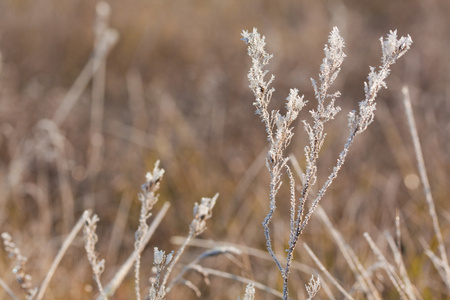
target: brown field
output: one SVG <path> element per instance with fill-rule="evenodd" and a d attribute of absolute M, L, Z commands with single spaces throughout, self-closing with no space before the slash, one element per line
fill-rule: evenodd
<path fill-rule="evenodd" d="M 179 249 L 179 238 L 188 236 L 194 203 L 220 193 L 207 228 L 185 251 L 173 275 L 212 245 L 227 243 L 250 248 L 237 255 L 219 255 L 201 260 L 202 266 L 247 278 L 281 292 L 283 283 L 279 271 L 266 251 L 262 223 L 268 211 L 269 176 L 263 161 L 268 148 L 264 125 L 254 111 L 254 97 L 248 86 L 247 74 L 251 64 L 241 32 L 256 27 L 266 38 L 268 52 L 275 54 L 269 65 L 270 73 L 275 75 L 273 107 L 282 109 L 290 88 L 298 88 L 309 102 L 295 123 L 295 134 L 287 152 L 297 158 L 301 168 L 305 168 L 304 148 L 309 139 L 300 121 L 310 118 L 308 111 L 315 102 L 310 77 L 317 78 L 323 57 L 323 47 L 333 26 L 337 26 L 345 40 L 347 57 L 332 92 L 339 90 L 342 94 L 337 103 L 343 110 L 324 128 L 327 134 L 318 164 L 318 185 L 323 184 L 334 165 L 347 137 L 347 115 L 364 97 L 363 84 L 371 66 L 378 66 L 381 58 L 379 38 L 397 28 L 399 36 L 410 34 L 414 42 L 410 51 L 393 66 L 385 88 L 379 93 L 374 123 L 354 141 L 345 164 L 320 203 L 332 223 L 364 268 L 371 271 L 371 280 L 383 300 L 402 298 L 364 236 L 366 231 L 401 278 L 401 271 L 386 236 L 393 235 L 417 299 L 450 299 L 450 277 L 446 281 L 425 251 L 426 244 L 439 257 L 439 247 L 417 166 L 413 144 L 403 104 L 402 86 L 409 88 L 415 119 L 444 245 L 450 247 L 450 208 L 448 204 L 450 175 L 450 1 L 441 0 L 357 1 L 255 1 L 109 1 L 111 8 L 109 26 L 118 32 L 118 40 L 104 57 L 93 51 L 96 40 L 96 1 L 0 0 L 0 232 L 8 232 L 27 260 L 26 267 L 32 287 L 40 287 L 58 251 L 85 209 L 90 209 L 99 216 L 97 253 L 105 260 L 105 270 L 100 279 L 106 285 L 133 250 L 140 211 L 138 196 L 147 171 L 152 171 L 157 159 L 165 171 L 150 223 L 167 201 L 170 208 L 144 251 L 141 260 L 141 292 L 146 294 L 152 274 L 154 246 L 168 252 Z M 305 286 L 312 274 L 319 274 L 325 283 L 315 299 L 329 299 L 326 289 L 337 299 L 345 298 L 307 253 L 302 243 L 307 244 L 333 277 L 355 299 L 367 299 L 329 230 L 316 211 L 303 233 L 295 253 L 296 267 L 290 275 L 290 298 L 307 299 Z M 42 299 L 95 299 L 99 293 L 84 248 L 83 233 L 79 232 L 59 264 Z M 201 290 L 200 299 L 236 299 L 244 296 L 246 283 L 212 274 L 205 280 L 199 272 L 190 271 L 184 276 Z M 281 190 L 272 226 L 274 250 L 283 255 L 289 236 L 289 192 L 287 181 Z M 19 299 L 27 297 L 12 270 L 18 263 L 4 249 L 0 253 L 0 278 Z M 136 299 L 132 270 L 111 299 Z M 167 299 L 197 299 L 195 292 L 180 284 L 167 295 Z M 277 299 L 274 295 L 257 288 L 256 299 Z M 0 284 L 0 300 L 14 298 Z"/>

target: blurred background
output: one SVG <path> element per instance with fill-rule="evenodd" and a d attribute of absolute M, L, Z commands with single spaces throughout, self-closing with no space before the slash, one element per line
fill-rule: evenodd
<path fill-rule="evenodd" d="M 269 66 L 270 73 L 275 74 L 273 107 L 282 109 L 290 88 L 298 88 L 310 103 L 300 116 L 290 151 L 304 168 L 303 148 L 308 140 L 300 120 L 308 119 L 315 100 L 310 78 L 317 78 L 329 32 L 336 25 L 345 39 L 347 56 L 333 91 L 340 90 L 342 95 L 338 102 L 343 111 L 325 129 L 328 134 L 319 163 L 319 184 L 323 183 L 334 165 L 347 137 L 347 115 L 364 97 L 363 84 L 371 66 L 379 66 L 381 55 L 379 38 L 397 28 L 399 36 L 410 34 L 414 42 L 411 50 L 394 65 L 385 90 L 379 94 L 376 119 L 366 132 L 357 138 L 344 167 L 321 203 L 332 222 L 366 267 L 377 261 L 362 235 L 368 231 L 388 258 L 393 258 L 382 232 L 395 233 L 395 218 L 399 215 L 402 234 L 402 254 L 412 281 L 425 299 L 446 299 L 450 296 L 419 241 L 423 239 L 436 248 L 431 222 L 416 168 L 414 153 L 402 103 L 401 89 L 404 84 L 409 87 L 430 181 L 446 243 L 449 229 L 450 107 L 450 2 L 444 0 L 348 1 L 152 1 L 108 1 L 110 8 L 109 26 L 117 31 L 118 39 L 100 60 L 95 59 L 102 50 L 96 51 L 96 2 L 65 0 L 0 0 L 0 230 L 9 232 L 28 260 L 27 267 L 35 285 L 40 283 L 64 239 L 84 209 L 91 208 L 100 216 L 98 252 L 107 263 L 103 279 L 106 283 L 132 250 L 139 213 L 138 193 L 147 173 L 158 159 L 165 171 L 156 212 L 166 201 L 172 206 L 143 255 L 143 278 L 150 277 L 154 246 L 169 251 L 177 248 L 169 237 L 187 235 L 194 202 L 221 193 L 203 238 L 266 250 L 261 224 L 268 210 L 268 173 L 264 165 L 267 143 L 264 126 L 254 112 L 252 92 L 248 88 L 247 73 L 251 63 L 240 34 L 255 27 L 266 37 L 267 51 L 274 54 Z M 61 262 L 46 294 L 46 299 L 92 299 L 97 292 L 80 235 Z M 349 291 L 355 279 L 322 222 L 314 216 L 302 237 L 337 280 Z M 281 276 L 273 262 L 244 255 L 233 261 L 225 256 L 207 259 L 205 265 L 249 278 L 278 290 L 282 287 Z M 197 273 L 187 275 L 202 291 L 201 299 L 236 299 L 244 294 L 246 284 L 212 276 L 209 287 Z M 280 254 L 286 246 L 289 224 L 288 198 L 281 194 L 274 222 L 274 246 Z M 304 287 L 312 274 L 295 270 L 291 277 L 291 297 L 303 299 L 306 294 Z M 0 261 L 1 278 L 20 295 L 11 270 L 14 264 L 3 251 Z M 399 295 L 381 271 L 377 278 L 384 299 L 398 299 Z M 130 299 L 134 297 L 133 279 L 131 275 L 116 294 L 115 299 Z M 197 298 L 187 287 L 178 287 L 168 298 Z M 296 261 L 318 269 L 299 244 Z M 181 262 L 188 263 L 204 249 L 191 247 Z M 258 290 L 257 299 L 273 299 L 272 295 Z M 93 67 L 99 70 L 91 81 Z M 340 299 L 340 293 L 331 287 L 333 293 Z M 355 293 L 355 298 L 364 299 L 363 295 Z M 7 297 L 0 288 L 0 298 Z"/>

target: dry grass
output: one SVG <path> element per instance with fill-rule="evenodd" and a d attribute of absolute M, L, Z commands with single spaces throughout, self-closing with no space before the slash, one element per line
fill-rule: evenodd
<path fill-rule="evenodd" d="M 265 241 L 261 223 L 267 213 L 268 177 L 264 169 L 266 139 L 259 120 L 254 114 L 246 81 L 248 60 L 239 35 L 242 30 L 256 27 L 266 35 L 269 52 L 276 53 L 269 70 L 277 76 L 275 87 L 280 94 L 292 87 L 298 87 L 308 100 L 314 98 L 309 79 L 321 63 L 326 36 L 333 26 L 338 26 L 345 40 L 348 58 L 335 85 L 343 94 L 340 104 L 345 111 L 357 108 L 357 102 L 364 98 L 361 86 L 370 65 L 378 65 L 379 59 L 378 37 L 395 28 L 414 37 L 414 47 L 393 70 L 388 82 L 390 89 L 381 92 L 374 123 L 352 147 L 345 166 L 322 202 L 323 214 L 314 215 L 301 238 L 341 287 L 356 299 L 366 299 L 362 291 L 378 291 L 380 299 L 397 299 L 402 292 L 406 298 L 443 299 L 449 298 L 448 279 L 442 244 L 448 249 L 449 211 L 447 203 L 450 168 L 449 81 L 450 60 L 448 56 L 450 3 L 446 1 L 381 1 L 369 3 L 354 0 L 330 3 L 303 1 L 259 1 L 215 3 L 134 2 L 111 1 L 111 14 L 108 25 L 119 33 L 119 39 L 105 56 L 91 56 L 95 45 L 101 44 L 95 30 L 95 3 L 87 1 L 60 1 L 38 0 L 0 3 L 0 196 L 0 232 L 9 232 L 22 257 L 27 257 L 26 274 L 31 275 L 31 287 L 41 286 L 65 241 L 71 241 L 46 288 L 44 299 L 93 299 L 98 292 L 84 248 L 83 235 L 69 236 L 87 208 L 98 214 L 96 251 L 107 267 L 100 279 L 106 288 L 134 249 L 135 232 L 139 225 L 139 203 L 137 195 L 145 174 L 159 158 L 166 173 L 160 187 L 160 202 L 155 204 L 152 221 L 167 200 L 171 205 L 142 254 L 141 267 L 142 288 L 148 285 L 155 246 L 167 253 L 180 247 L 171 243 L 171 236 L 187 236 L 194 206 L 204 195 L 221 193 L 201 242 L 192 239 L 174 274 L 204 253 L 203 247 L 228 246 L 219 243 L 231 243 L 243 252 L 239 255 L 206 256 L 201 262 L 204 271 L 215 270 L 219 275 L 210 274 L 207 285 L 201 272 L 190 270 L 185 276 L 200 290 L 203 299 L 236 299 L 244 294 L 247 284 L 238 278 L 248 278 L 281 292 L 283 283 L 275 266 L 265 251 Z M 301 246 L 296 252 L 290 282 L 291 298 L 307 298 L 305 286 L 316 269 L 321 276 L 322 286 L 317 298 L 341 297 L 340 293 Z M 422 191 L 415 153 L 403 108 L 401 88 L 404 84 L 408 85 L 417 129 L 442 239 L 435 235 L 435 223 L 429 215 L 429 205 Z M 344 113 L 329 129 L 318 170 L 319 181 L 325 179 L 346 136 L 346 118 Z M 0 298 L 9 299 L 12 293 L 22 299 L 26 294 L 12 272 L 16 263 L 4 252 L 0 257 L 1 283 Z M 280 204 L 274 224 L 274 253 L 282 254 L 289 231 L 289 206 Z M 307 139 L 299 129 L 288 151 L 297 157 L 299 166 L 305 167 L 301 155 Z M 135 294 L 133 276 L 129 274 L 115 292 L 114 299 L 128 299 Z M 186 297 L 195 299 L 195 293 L 183 286 L 175 286 L 168 298 Z M 75 95 L 69 91 L 86 66 L 87 85 L 79 83 Z M 257 299 L 271 299 L 275 296 L 255 284 Z M 92 79 L 89 63 L 98 58 L 98 71 Z M 57 114 L 63 102 L 71 110 Z M 289 190 L 282 190 L 280 196 L 289 195 Z"/>

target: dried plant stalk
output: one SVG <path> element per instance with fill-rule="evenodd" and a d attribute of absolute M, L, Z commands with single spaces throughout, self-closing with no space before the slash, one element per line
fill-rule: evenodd
<path fill-rule="evenodd" d="M 267 249 L 282 275 L 284 299 L 288 299 L 288 281 L 295 248 L 304 229 L 307 225 L 313 213 L 343 165 L 352 144 L 356 136 L 365 131 L 373 120 L 376 105 L 375 100 L 380 89 L 386 86 L 385 80 L 389 74 L 391 65 L 407 52 L 412 44 L 412 40 L 409 35 L 398 39 L 396 31 L 391 31 L 385 40 L 381 37 L 382 61 L 378 71 L 371 66 L 367 82 L 364 83 L 365 99 L 359 103 L 359 112 L 353 111 L 349 113 L 348 125 L 349 135 L 342 151 L 339 155 L 336 164 L 317 194 L 312 200 L 310 195 L 311 189 L 317 182 L 317 161 L 326 136 L 325 129 L 325 123 L 333 119 L 341 109 L 334 104 L 340 96 L 340 92 L 329 93 L 328 91 L 339 74 L 342 62 L 346 56 L 343 50 L 345 43 L 338 30 L 334 27 L 324 48 L 325 57 L 320 67 L 319 81 L 311 80 L 317 102 L 317 108 L 310 111 L 312 122 L 303 121 L 305 130 L 309 139 L 309 144 L 304 149 L 306 161 L 305 173 L 302 177 L 302 186 L 298 199 L 295 194 L 295 180 L 288 163 L 289 159 L 284 152 L 289 145 L 293 136 L 293 123 L 307 102 L 303 96 L 299 96 L 298 89 L 291 89 L 289 95 L 286 99 L 286 112 L 284 116 L 277 110 L 269 111 L 268 107 L 275 90 L 270 86 L 274 79 L 273 74 L 267 82 L 265 77 L 269 71 L 265 69 L 273 55 L 267 53 L 265 49 L 265 38 L 260 36 L 255 28 L 251 33 L 243 30 L 242 39 L 248 46 L 248 54 L 252 60 L 252 65 L 248 74 L 249 86 L 255 97 L 256 112 L 264 123 L 270 148 L 266 157 L 266 166 L 270 174 L 269 211 L 263 223 Z M 282 177 L 283 173 L 287 175 L 289 180 L 290 201 L 290 233 L 285 266 L 279 261 L 273 249 L 270 226 L 276 209 L 277 196 L 283 182 Z M 312 201 L 307 211 L 306 207 L 308 200 Z"/>

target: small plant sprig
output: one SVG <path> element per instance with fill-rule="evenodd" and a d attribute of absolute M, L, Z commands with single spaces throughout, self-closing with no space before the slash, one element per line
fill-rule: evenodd
<path fill-rule="evenodd" d="M 88 216 L 86 218 L 86 223 L 83 229 L 84 232 L 85 248 L 89 262 L 91 266 L 97 286 L 98 286 L 100 294 L 103 299 L 107 299 L 107 298 L 100 280 L 101 275 L 104 271 L 105 267 L 105 259 L 98 260 L 98 254 L 95 249 L 96 244 L 98 241 L 98 237 L 96 233 L 97 224 L 99 220 L 99 218 L 95 213 L 92 217 Z"/>
<path fill-rule="evenodd" d="M 308 299 L 306 300 L 311 300 L 317 294 L 320 289 L 320 278 L 318 275 L 316 280 L 314 277 L 314 275 L 312 275 L 308 284 L 306 285 L 305 285 L 308 295 Z"/>
<path fill-rule="evenodd" d="M 168 285 L 168 280 L 173 270 L 191 239 L 201 234 L 206 228 L 206 220 L 212 217 L 212 210 L 218 198 L 218 193 L 214 197 L 210 198 L 202 197 L 201 204 L 195 203 L 193 212 L 194 218 L 191 223 L 189 233 L 184 242 L 178 250 L 175 255 L 173 251 L 167 255 L 156 247 L 154 249 L 154 272 L 156 276 L 150 279 L 151 285 L 147 299 L 152 300 L 158 300 L 165 299 L 167 293 L 169 293 L 175 284 L 182 282 L 191 288 L 196 288 L 189 281 L 181 280 L 181 276 L 185 273 L 183 271 Z M 166 269 L 164 276 L 161 280 L 163 270 Z"/>
<path fill-rule="evenodd" d="M 154 167 L 153 172 L 147 172 L 146 177 L 146 182 L 142 186 L 142 192 L 138 196 L 141 203 L 141 207 L 138 230 L 136 231 L 135 238 L 135 250 L 137 254 L 135 262 L 135 285 L 136 299 L 140 300 L 140 265 L 141 257 L 139 249 L 140 249 L 149 228 L 147 221 L 151 216 L 151 210 L 158 200 L 158 194 L 155 193 L 159 189 L 160 181 L 164 174 L 165 170 L 159 168 L 159 161 L 157 161 Z"/>
<path fill-rule="evenodd" d="M 85 213 L 83 220 L 85 221 L 84 228 L 85 246 L 88 258 L 92 268 L 96 282 L 100 292 L 100 296 L 96 299 L 106 299 L 113 294 L 117 287 L 123 280 L 128 270 L 134 263 L 135 269 L 135 289 L 136 299 L 141 299 L 140 286 L 140 273 L 141 253 L 148 242 L 155 229 L 147 224 L 148 219 L 152 216 L 151 212 L 159 197 L 157 193 L 160 183 L 165 171 L 159 168 L 159 161 L 157 161 L 152 172 L 147 172 L 145 182 L 142 186 L 142 191 L 138 196 L 141 203 L 139 226 L 135 235 L 135 250 L 123 265 L 108 285 L 104 289 L 100 281 L 100 276 L 104 270 L 104 260 L 99 260 L 95 248 L 98 238 L 96 232 L 96 225 L 99 220 L 97 215 L 90 216 Z M 213 198 L 202 198 L 200 204 L 195 203 L 193 213 L 194 217 L 191 223 L 188 236 L 182 245 L 176 253 L 173 251 L 166 255 L 164 251 L 154 247 L 154 256 L 153 269 L 155 276 L 150 279 L 151 285 L 145 299 L 152 300 L 159 300 L 166 299 L 166 295 L 175 284 L 182 282 L 191 288 L 196 289 L 191 283 L 186 280 L 181 280 L 181 276 L 187 271 L 185 270 L 176 277 L 174 281 L 167 285 L 169 277 L 179 259 L 192 238 L 196 237 L 206 230 L 206 220 L 212 217 L 212 210 L 218 198 L 218 193 Z M 159 224 L 160 220 L 155 223 Z M 165 273 L 163 277 L 163 270 Z"/>
<path fill-rule="evenodd" d="M 254 300 L 255 298 L 255 292 L 254 283 L 249 283 L 246 288 L 245 294 L 243 300 Z"/>
<path fill-rule="evenodd" d="M 167 265 L 169 265 L 172 260 L 173 256 L 173 251 L 167 255 L 166 255 L 164 251 L 160 250 L 156 247 L 154 249 L 154 271 L 157 275 L 153 278 L 151 278 L 151 285 L 147 299 L 152 300 L 160 300 L 165 298 L 166 293 L 164 285 L 160 285 L 160 280 L 162 271 L 164 270 Z"/>
<path fill-rule="evenodd" d="M 178 250 L 169 266 L 167 268 L 162 284 L 163 287 L 165 287 L 168 281 L 170 275 L 175 265 L 178 261 L 184 251 L 186 247 L 192 239 L 196 237 L 202 233 L 206 230 L 206 221 L 212 217 L 212 210 L 218 198 L 219 194 L 217 192 L 212 198 L 204 197 L 201 200 L 200 204 L 195 203 L 193 211 L 193 215 L 194 217 L 190 225 L 189 229 L 189 233 L 184 242 Z M 177 279 L 172 283 L 168 285 L 167 292 L 169 292 L 174 284 L 179 282 Z"/>
<path fill-rule="evenodd" d="M 37 287 L 32 288 L 32 277 L 27 273 L 26 268 L 26 263 L 28 258 L 22 255 L 20 250 L 15 244 L 12 240 L 12 238 L 9 233 L 3 232 L 1 236 L 3 240 L 5 250 L 8 254 L 11 259 L 15 259 L 17 262 L 16 266 L 13 268 L 13 272 L 16 276 L 16 280 L 19 284 L 21 288 L 25 291 L 26 295 L 26 299 L 35 299 L 38 291 Z"/>
<path fill-rule="evenodd" d="M 266 158 L 266 166 L 270 174 L 269 211 L 263 223 L 267 249 L 280 271 L 283 279 L 283 298 L 288 300 L 288 280 L 294 251 L 300 236 L 317 206 L 344 163 L 350 147 L 356 136 L 366 130 L 368 126 L 373 120 L 376 107 L 375 99 L 379 91 L 383 87 L 387 88 L 385 81 L 390 72 L 391 65 L 407 52 L 412 44 L 410 35 L 397 39 L 397 31 L 391 31 L 385 40 L 381 37 L 382 61 L 378 71 L 371 66 L 367 82 L 364 83 L 365 99 L 359 103 L 359 112 L 351 111 L 348 116 L 349 135 L 335 166 L 315 197 L 306 213 L 306 204 L 310 196 L 311 188 L 317 183 L 317 161 L 326 136 L 324 124 L 334 118 L 341 108 L 334 104 L 340 96 L 340 92 L 328 93 L 329 89 L 339 74 L 341 65 L 346 55 L 343 51 L 345 44 L 338 29 L 334 27 L 324 48 L 325 57 L 320 67 L 319 83 L 311 79 L 317 102 L 317 108 L 310 111 L 312 122 L 303 121 L 305 130 L 309 139 L 309 145 L 305 147 L 306 168 L 303 176 L 299 199 L 295 194 L 295 181 L 292 171 L 288 164 L 289 159 L 284 153 L 290 143 L 293 136 L 293 122 L 307 102 L 303 96 L 299 96 L 297 89 L 291 89 L 287 100 L 285 116 L 277 110 L 269 111 L 268 107 L 275 89 L 269 86 L 275 80 L 272 74 L 268 82 L 264 79 L 268 72 L 265 68 L 273 56 L 265 51 L 265 36 L 261 37 L 256 28 L 250 33 L 243 30 L 242 39 L 248 46 L 248 54 L 252 60 L 252 65 L 248 74 L 249 86 L 253 92 L 256 100 L 253 104 L 265 125 L 270 148 Z M 276 209 L 277 196 L 282 184 L 281 178 L 284 173 L 288 175 L 290 192 L 290 229 L 289 246 L 286 250 L 286 263 L 284 267 L 275 254 L 271 241 L 270 224 Z"/>
<path fill-rule="evenodd" d="M 146 299 L 154 300 L 165 299 L 167 293 L 171 291 L 172 283 L 166 288 L 169 277 L 179 259 L 183 253 L 190 240 L 201 234 L 206 228 L 206 220 L 212 217 L 212 210 L 218 198 L 218 193 L 214 197 L 210 198 L 203 197 L 200 204 L 195 203 L 193 213 L 194 217 L 191 223 L 188 236 L 183 244 L 176 253 L 172 252 L 166 255 L 164 251 L 154 248 L 154 268 L 156 276 L 150 279 L 151 285 L 148 295 Z M 142 237 L 146 235 L 148 230 L 147 220 L 151 215 L 151 211 L 154 205 L 158 200 L 158 195 L 154 194 L 159 188 L 159 184 L 161 179 L 164 174 L 164 169 L 159 169 L 159 161 L 156 161 L 153 172 L 148 172 L 146 176 L 146 182 L 142 187 L 143 192 L 139 196 L 141 203 L 140 224 L 136 234 L 135 248 L 138 249 L 141 247 Z M 140 299 L 140 290 L 139 286 L 140 278 L 139 272 L 140 266 L 140 255 L 138 255 L 135 262 L 135 273 L 136 295 L 137 299 Z M 164 277 L 161 276 L 165 269 Z"/>

